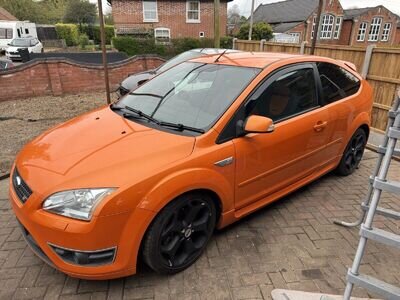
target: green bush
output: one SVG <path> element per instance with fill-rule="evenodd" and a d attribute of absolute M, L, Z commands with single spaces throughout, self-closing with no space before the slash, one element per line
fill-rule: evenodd
<path fill-rule="evenodd" d="M 89 46 L 89 39 L 87 35 L 83 33 L 84 34 L 80 34 L 79 39 L 79 44 L 81 48 L 81 49 L 85 49 L 88 44 Z"/>
<path fill-rule="evenodd" d="M 136 39 L 129 37 L 120 36 L 112 38 L 112 43 L 114 47 L 119 51 L 124 52 L 130 56 L 142 54 L 157 54 L 163 56 L 166 54 L 166 46 L 162 45 L 156 45 L 154 39 Z"/>
<path fill-rule="evenodd" d="M 100 25 L 84 24 L 80 26 L 80 29 L 81 33 L 85 33 L 89 38 L 89 39 L 94 41 L 95 44 L 100 44 L 101 40 L 100 33 Z M 110 25 L 105 25 L 105 34 L 106 44 L 111 44 L 111 41 L 115 34 L 114 33 L 114 26 Z"/>
<path fill-rule="evenodd" d="M 65 24 L 59 23 L 55 25 L 55 26 L 58 38 L 60 39 L 64 39 L 66 43 L 67 46 L 74 46 L 78 45 L 79 41 L 79 35 L 78 26 L 75 24 Z"/>
<path fill-rule="evenodd" d="M 232 49 L 233 43 L 233 37 L 227 36 L 220 38 L 220 47 L 226 49 Z"/>
<path fill-rule="evenodd" d="M 253 25 L 252 34 L 252 39 L 255 40 L 259 40 L 263 39 L 267 40 L 267 41 L 273 37 L 273 31 L 272 26 L 264 22 L 258 22 Z M 248 39 L 249 31 L 251 26 L 247 23 L 241 26 L 239 32 L 236 37 L 240 39 Z"/>
<path fill-rule="evenodd" d="M 189 50 L 199 48 L 214 48 L 214 43 L 213 39 L 209 39 L 201 38 L 202 39 L 189 38 L 173 39 L 170 44 L 164 45 L 156 44 L 153 38 L 140 39 L 136 39 L 131 37 L 123 36 L 117 36 L 112 39 L 113 46 L 119 51 L 124 52 L 130 56 L 142 54 L 156 54 L 168 58 L 170 58 L 176 55 Z M 221 40 L 221 48 L 232 49 L 232 38 L 228 37 L 223 37 Z"/>

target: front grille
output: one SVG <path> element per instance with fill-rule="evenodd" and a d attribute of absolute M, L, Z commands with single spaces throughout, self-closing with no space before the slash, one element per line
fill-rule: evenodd
<path fill-rule="evenodd" d="M 32 193 L 32 191 L 26 183 L 19 174 L 17 169 L 15 167 L 12 177 L 13 188 L 18 197 L 22 203 L 25 203 Z"/>
<path fill-rule="evenodd" d="M 8 52 L 12 55 L 19 55 L 19 52 Z"/>
<path fill-rule="evenodd" d="M 51 266 L 54 266 L 47 256 L 39 246 L 33 237 L 25 227 L 18 221 L 19 226 L 20 225 L 22 232 L 23 236 L 25 240 L 34 252 L 37 255 L 48 264 Z"/>

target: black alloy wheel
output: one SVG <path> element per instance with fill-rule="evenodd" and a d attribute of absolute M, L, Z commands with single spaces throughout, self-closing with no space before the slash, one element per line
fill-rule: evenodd
<path fill-rule="evenodd" d="M 346 176 L 352 174 L 358 167 L 361 161 L 365 148 L 367 141 L 367 137 L 365 132 L 363 129 L 359 128 L 354 134 L 350 140 L 343 154 L 342 158 L 336 171 L 339 175 Z"/>
<path fill-rule="evenodd" d="M 159 273 L 170 274 L 176 273 L 188 267 L 196 261 L 202 253 L 214 230 L 216 221 L 216 209 L 213 200 L 207 194 L 197 193 L 191 193 L 179 197 L 165 207 L 156 218 L 145 237 L 143 249 L 143 256 L 146 263 L 154 270 Z"/>

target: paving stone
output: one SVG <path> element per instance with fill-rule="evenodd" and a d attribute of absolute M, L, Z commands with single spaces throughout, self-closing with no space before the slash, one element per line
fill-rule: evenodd
<path fill-rule="evenodd" d="M 337 218 L 353 222 L 359 216 L 359 204 L 365 195 L 367 187 L 367 179 L 375 163 L 376 155 L 368 153 L 369 160 L 364 160 L 356 173 L 348 177 L 338 177 L 332 174 L 328 174 L 310 185 L 224 229 L 216 232 L 205 252 L 194 265 L 183 272 L 172 276 L 157 275 L 148 268 L 143 268 L 139 274 L 122 279 L 107 281 L 90 281 L 71 278 L 46 265 L 33 253 L 22 239 L 20 230 L 7 200 L 8 181 L 0 181 L 0 299 L 59 299 L 63 300 L 78 299 L 174 299 L 271 299 L 270 294 L 274 288 L 286 288 L 317 292 L 338 294 L 343 293 L 347 269 L 351 265 L 359 239 L 358 228 L 344 228 L 331 223 Z M 376 276 L 398 286 L 400 285 L 400 253 L 395 249 L 372 242 L 368 244 L 361 271 L 369 275 Z M 379 216 L 374 224 L 392 232 L 400 233 L 400 222 L 394 222 Z M 383 194 L 381 206 L 400 210 L 400 197 Z M 400 163 L 394 162 L 390 174 L 400 181 Z M 375 296 L 362 289 L 356 287 L 353 295 L 362 297 Z"/>

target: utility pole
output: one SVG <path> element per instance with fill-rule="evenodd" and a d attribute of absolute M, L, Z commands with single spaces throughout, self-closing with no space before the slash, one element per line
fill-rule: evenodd
<path fill-rule="evenodd" d="M 216 48 L 220 48 L 220 0 L 214 0 L 214 47 Z"/>
<path fill-rule="evenodd" d="M 252 0 L 251 7 L 250 21 L 249 34 L 248 40 L 252 40 L 253 23 L 253 16 L 254 10 L 255 0 Z"/>
<path fill-rule="evenodd" d="M 310 52 L 311 55 L 314 55 L 315 48 L 317 39 L 319 38 L 320 28 L 320 21 L 321 17 L 322 9 L 324 5 L 324 0 L 319 0 L 318 12 L 317 13 L 316 22 L 313 37 Z"/>
<path fill-rule="evenodd" d="M 98 0 L 99 19 L 100 25 L 101 46 L 102 50 L 102 57 L 104 72 L 104 76 L 106 91 L 107 103 L 109 104 L 111 103 L 110 94 L 109 77 L 108 73 L 107 58 L 106 52 L 105 37 L 104 20 L 102 6 L 102 0 Z"/>

